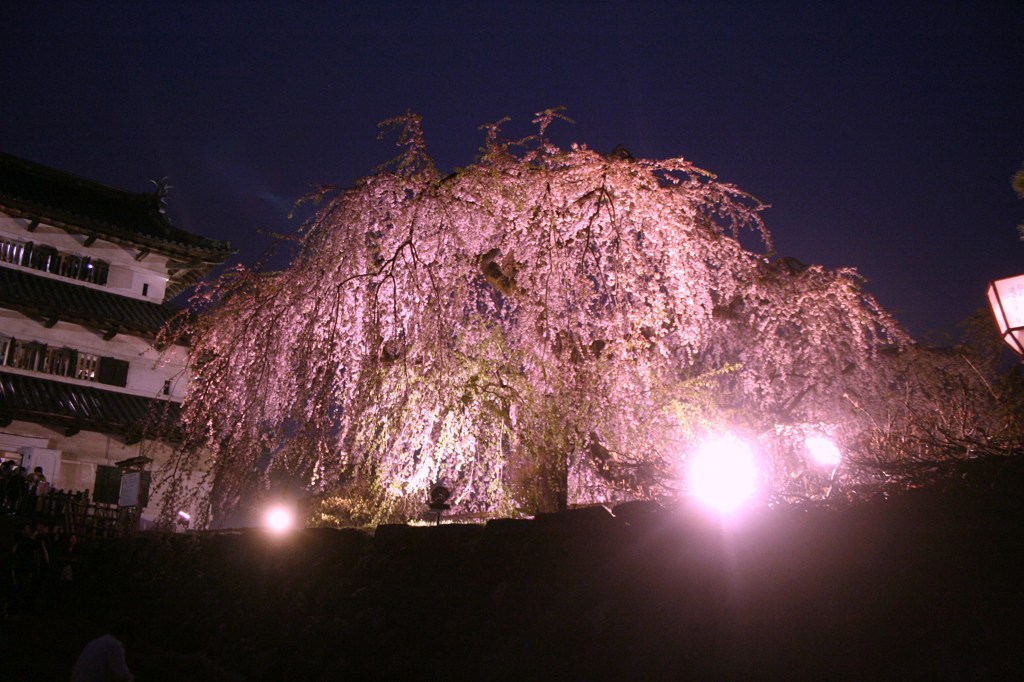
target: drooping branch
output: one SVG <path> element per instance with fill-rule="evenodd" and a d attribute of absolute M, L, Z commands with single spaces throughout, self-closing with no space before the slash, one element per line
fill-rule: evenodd
<path fill-rule="evenodd" d="M 757 423 L 768 424 L 781 412 L 793 419 L 822 419 L 848 389 L 871 390 L 871 364 L 881 347 L 907 342 L 898 326 L 862 289 L 854 272 L 788 268 L 739 244 L 739 231 L 752 230 L 771 253 L 771 239 L 760 217 L 760 202 L 683 159 L 647 160 L 624 154 L 602 155 L 578 145 L 563 151 L 552 144 L 545 131 L 561 114 L 552 110 L 537 115 L 538 134 L 512 143 L 499 139 L 500 122 L 488 127 L 481 160 L 442 179 L 426 154 L 419 117 L 410 114 L 385 123 L 398 128 L 402 153 L 386 169 L 358 181 L 353 188 L 317 195 L 322 207 L 299 231 L 301 250 L 289 268 L 275 274 L 238 270 L 203 292 L 204 307 L 191 331 L 193 383 L 184 407 L 187 440 L 181 456 L 204 447 L 211 452 L 220 513 L 279 468 L 313 479 L 323 490 L 360 484 L 382 500 L 422 499 L 429 484 L 444 478 L 465 511 L 534 510 L 546 479 L 555 476 L 629 494 L 653 495 L 675 487 L 668 474 L 678 468 L 686 440 L 708 425 L 712 394 L 732 391 Z M 695 392 L 695 380 L 715 377 Z"/>

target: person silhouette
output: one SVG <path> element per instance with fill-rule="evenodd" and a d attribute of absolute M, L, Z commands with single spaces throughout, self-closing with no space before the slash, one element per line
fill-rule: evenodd
<path fill-rule="evenodd" d="M 130 628 L 126 622 L 115 622 L 109 633 L 93 640 L 86 644 L 75 663 L 71 673 L 70 682 L 134 682 L 135 678 L 127 666 L 126 660 L 125 647 L 122 641 L 130 634 Z"/>

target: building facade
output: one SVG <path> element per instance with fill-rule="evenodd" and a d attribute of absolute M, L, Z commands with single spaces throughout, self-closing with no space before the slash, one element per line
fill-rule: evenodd
<path fill-rule="evenodd" d="M 200 279 L 233 252 L 226 242 L 209 239 L 174 228 L 165 215 L 163 190 L 134 194 L 0 153 L 0 455 L 31 469 L 40 465 L 53 487 L 70 491 L 88 490 L 95 494 L 97 482 L 115 470 L 115 463 L 144 456 L 153 459 L 155 468 L 168 456 L 179 406 L 187 387 L 187 347 L 157 348 L 157 333 L 179 311 L 167 301 Z M 160 501 L 151 498 L 142 518 L 151 520 Z M 154 437 L 153 425 L 159 425 L 160 439 Z"/>

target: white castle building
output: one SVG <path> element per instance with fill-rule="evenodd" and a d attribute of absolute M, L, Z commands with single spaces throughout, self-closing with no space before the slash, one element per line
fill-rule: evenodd
<path fill-rule="evenodd" d="M 165 216 L 162 192 L 136 193 L 119 190 L 28 161 L 0 153 L 0 455 L 31 469 L 40 465 L 53 487 L 71 491 L 89 490 L 98 501 L 108 501 L 119 489 L 121 472 L 115 463 L 146 456 L 157 468 L 170 451 L 164 440 L 142 440 L 153 415 L 164 415 L 163 439 L 172 438 L 179 404 L 186 391 L 186 347 L 156 348 L 157 333 L 178 311 L 167 301 L 201 278 L 233 252 L 228 244 L 174 228 Z M 157 510 L 157 500 L 149 500 L 142 517 L 151 519 Z"/>

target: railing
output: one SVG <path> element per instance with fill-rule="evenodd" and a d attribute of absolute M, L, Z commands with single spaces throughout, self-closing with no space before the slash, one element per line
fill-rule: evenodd
<path fill-rule="evenodd" d="M 137 523 L 132 512 L 133 508 L 121 508 L 117 505 L 91 502 L 80 493 L 74 493 L 54 490 L 36 499 L 36 515 L 38 519 L 47 521 L 52 525 L 63 525 L 67 533 L 74 533 L 80 537 L 111 538 L 124 536 L 137 528 Z"/>
<path fill-rule="evenodd" d="M 110 369 L 117 363 L 126 368 L 127 362 L 83 352 L 69 347 L 50 346 L 34 340 L 17 339 L 0 334 L 0 365 L 20 369 L 87 381 L 91 381 L 113 385 L 123 385 L 116 381 L 112 381 Z"/>
<path fill-rule="evenodd" d="M 95 260 L 90 257 L 72 253 L 61 252 L 47 245 L 0 238 L 0 261 L 23 266 L 69 278 L 102 285 L 106 284 L 109 274 L 109 264 L 102 260 Z"/>

